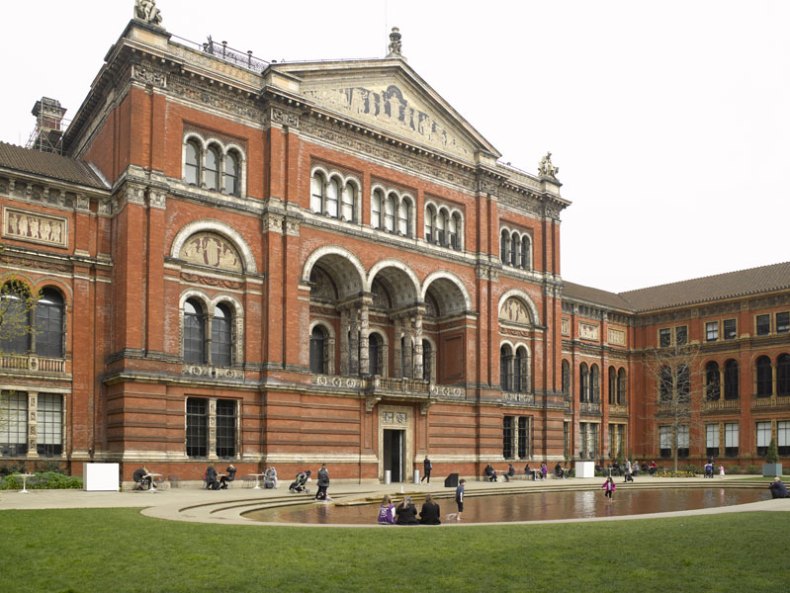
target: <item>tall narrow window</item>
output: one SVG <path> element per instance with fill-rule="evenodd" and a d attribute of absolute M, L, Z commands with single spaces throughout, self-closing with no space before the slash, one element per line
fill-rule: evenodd
<path fill-rule="evenodd" d="M 342 193 L 342 201 L 341 216 L 343 220 L 350 222 L 356 222 L 355 208 L 356 202 L 356 190 L 355 186 L 349 183 L 346 183 L 343 188 Z"/>
<path fill-rule="evenodd" d="M 329 182 L 326 189 L 326 207 L 325 214 L 333 218 L 338 218 L 338 204 L 340 193 L 339 183 L 337 179 L 333 178 Z"/>
<path fill-rule="evenodd" d="M 580 366 L 580 375 L 579 396 L 580 402 L 585 402 L 589 401 L 589 374 L 588 367 L 586 363 L 582 363 Z"/>
<path fill-rule="evenodd" d="M 785 333 L 790 332 L 790 312 L 782 312 L 780 313 L 776 313 L 776 333 Z"/>
<path fill-rule="evenodd" d="M 30 347 L 30 314 L 31 298 L 25 287 L 19 283 L 13 282 L 6 282 L 0 292 L 0 312 L 3 318 L 2 335 L 0 339 L 0 351 L 5 353 L 24 354 L 28 352 Z"/>
<path fill-rule="evenodd" d="M 231 458 L 236 456 L 236 426 L 237 422 L 236 415 L 237 406 L 235 400 L 225 400 L 221 399 L 217 400 L 216 413 L 216 453 L 219 458 Z"/>
<path fill-rule="evenodd" d="M 322 326 L 316 326 L 312 331 L 310 341 L 310 365 L 311 373 L 316 374 L 327 374 L 327 332 Z"/>
<path fill-rule="evenodd" d="M 564 395 L 566 400 L 570 399 L 571 387 L 570 364 L 567 360 L 562 360 L 562 391 Z"/>
<path fill-rule="evenodd" d="M 659 450 L 661 458 L 669 458 L 672 456 L 673 446 L 673 436 L 672 427 L 668 426 L 659 426 Z"/>
<path fill-rule="evenodd" d="M 368 339 L 369 374 L 373 376 L 378 375 L 383 375 L 383 363 L 382 359 L 383 351 L 382 345 L 383 341 L 380 335 L 376 333 L 370 333 Z"/>
<path fill-rule="evenodd" d="M 705 426 L 706 434 L 706 456 L 709 458 L 714 458 L 719 456 L 719 428 L 718 424 L 708 424 Z"/>
<path fill-rule="evenodd" d="M 436 234 L 436 243 L 445 247 L 446 243 L 446 226 L 447 218 L 445 212 L 442 210 L 440 210 L 437 217 Z"/>
<path fill-rule="evenodd" d="M 36 354 L 43 357 L 60 358 L 64 357 L 64 306 L 63 299 L 59 293 L 52 289 L 43 289 L 40 299 L 36 302 L 35 317 L 35 346 Z"/>
<path fill-rule="evenodd" d="M 520 259 L 520 249 L 521 243 L 519 237 L 517 233 L 513 233 L 511 237 L 510 260 L 510 266 L 518 266 Z"/>
<path fill-rule="evenodd" d="M 739 425 L 736 423 L 727 423 L 724 425 L 725 431 L 725 455 L 729 457 L 737 457 L 739 449 Z"/>
<path fill-rule="evenodd" d="M 768 397 L 772 395 L 773 391 L 773 386 L 772 367 L 770 358 L 766 356 L 760 356 L 756 361 L 756 395 L 759 397 Z"/>
<path fill-rule="evenodd" d="M 398 232 L 404 236 L 411 236 L 411 202 L 407 199 L 403 199 L 399 205 L 398 214 Z"/>
<path fill-rule="evenodd" d="M 184 304 L 183 323 L 183 344 L 184 358 L 185 362 L 201 364 L 206 363 L 205 348 L 205 332 L 204 321 L 202 311 L 200 304 L 191 300 L 187 300 Z"/>
<path fill-rule="evenodd" d="M 718 401 L 721 397 L 720 374 L 718 363 L 712 361 L 707 363 L 705 368 L 706 386 L 706 399 L 709 401 Z"/>
<path fill-rule="evenodd" d="M 519 459 L 527 459 L 529 456 L 529 441 L 528 418 L 523 416 L 518 417 L 517 428 L 517 437 L 518 449 L 517 454 Z"/>
<path fill-rule="evenodd" d="M 513 391 L 513 353 L 511 347 L 505 343 L 500 350 L 500 381 L 501 389 L 506 392 L 510 392 Z"/>
<path fill-rule="evenodd" d="M 531 242 L 529 236 L 524 235 L 521 240 L 521 256 L 520 267 L 526 270 L 531 269 Z"/>
<path fill-rule="evenodd" d="M 525 393 L 529 391 L 528 370 L 528 361 L 527 350 L 521 345 L 516 351 L 516 355 L 514 363 L 514 391 L 521 393 Z"/>
<path fill-rule="evenodd" d="M 759 336 L 768 335 L 770 334 L 771 322 L 770 324 L 771 316 L 768 314 L 762 314 L 756 316 L 755 325 L 756 323 L 756 334 Z"/>
<path fill-rule="evenodd" d="M 60 456 L 63 452 L 63 396 L 58 394 L 48 394 L 42 393 L 38 395 L 37 434 L 37 451 L 40 456 L 45 457 Z"/>
<path fill-rule="evenodd" d="M 436 210 L 431 204 L 426 208 L 424 224 L 425 232 L 425 240 L 430 243 L 436 242 L 435 241 Z"/>
<path fill-rule="evenodd" d="M 201 149 L 194 139 L 187 142 L 185 149 L 185 178 L 186 182 L 192 185 L 200 186 Z"/>
<path fill-rule="evenodd" d="M 190 457 L 206 457 L 208 453 L 208 400 L 203 398 L 193 398 L 191 397 L 186 399 L 186 454 Z"/>
<path fill-rule="evenodd" d="M 589 401 L 591 402 L 600 403 L 600 374 L 598 366 L 596 364 L 592 364 L 590 370 L 590 394 Z"/>
<path fill-rule="evenodd" d="M 688 365 L 682 364 L 677 367 L 677 398 L 678 402 L 688 403 L 690 399 L 690 371 Z"/>
<path fill-rule="evenodd" d="M 458 222 L 455 216 L 451 216 L 448 220 L 448 245 L 453 249 L 458 249 Z"/>
<path fill-rule="evenodd" d="M 509 262 L 510 242 L 508 231 L 503 229 L 501 232 L 500 241 L 500 258 L 503 264 L 507 264 Z"/>
<path fill-rule="evenodd" d="M 777 359 L 777 395 L 782 396 L 786 396 L 790 395 L 790 355 L 786 354 L 782 354 Z"/>
<path fill-rule="evenodd" d="M 784 456 L 790 455 L 790 421 L 777 421 L 777 446 L 779 455 Z"/>
<path fill-rule="evenodd" d="M 382 211 L 384 204 L 383 193 L 378 189 L 373 192 L 371 208 L 371 227 L 378 229 L 382 228 Z"/>
<path fill-rule="evenodd" d="M 434 353 L 431 344 L 428 340 L 422 340 L 423 358 L 423 381 L 434 382 L 433 373 Z"/>
<path fill-rule="evenodd" d="M 737 338 L 737 324 L 736 319 L 726 319 L 723 323 L 723 331 L 725 340 L 731 340 Z"/>
<path fill-rule="evenodd" d="M 24 456 L 27 452 L 28 434 L 28 396 L 27 392 L 9 391 L 1 391 L 0 396 L 0 417 L 2 421 L 0 425 L 0 451 L 3 457 Z"/>
<path fill-rule="evenodd" d="M 627 405 L 627 377 L 625 369 L 621 368 L 618 372 L 618 383 L 617 404 L 623 406 Z"/>
<path fill-rule="evenodd" d="M 219 149 L 215 146 L 211 145 L 206 152 L 206 156 L 204 176 L 204 181 L 206 189 L 215 190 L 219 189 L 219 181 L 221 157 Z"/>
<path fill-rule="evenodd" d="M 771 422 L 758 422 L 756 425 L 756 450 L 758 455 L 765 456 L 769 446 L 771 438 Z"/>
<path fill-rule="evenodd" d="M 219 304 L 214 309 L 214 314 L 212 320 L 212 341 L 211 345 L 212 355 L 211 361 L 214 366 L 225 367 L 231 366 L 232 360 L 232 327 L 231 323 L 232 317 L 230 310 L 226 304 Z"/>
<path fill-rule="evenodd" d="M 513 459 L 514 416 L 503 416 L 503 441 L 502 454 L 505 459 Z"/>
<path fill-rule="evenodd" d="M 660 370 L 659 377 L 659 398 L 661 402 L 671 402 L 673 398 L 674 382 L 671 368 L 667 366 L 663 366 Z"/>
<path fill-rule="evenodd" d="M 389 232 L 395 232 L 395 218 L 397 207 L 397 197 L 393 194 L 389 194 L 386 198 L 384 206 L 384 229 Z"/>
<path fill-rule="evenodd" d="M 687 425 L 677 426 L 677 436 L 678 458 L 687 458 L 689 455 L 690 440 L 689 439 L 689 428 Z"/>
<path fill-rule="evenodd" d="M 313 212 L 319 213 L 323 213 L 324 209 L 324 200 L 325 182 L 321 172 L 314 172 L 311 181 L 311 198 L 310 207 Z"/>
<path fill-rule="evenodd" d="M 235 196 L 240 195 L 240 157 L 236 151 L 232 150 L 225 155 L 224 162 L 224 170 L 223 181 L 225 193 Z"/>
<path fill-rule="evenodd" d="M 616 405 L 617 401 L 617 384 L 616 371 L 614 367 L 609 367 L 608 380 L 608 403 L 611 405 Z"/>
<path fill-rule="evenodd" d="M 725 362 L 724 377 L 724 396 L 725 400 L 733 400 L 739 398 L 739 371 L 737 361 L 730 359 Z"/>

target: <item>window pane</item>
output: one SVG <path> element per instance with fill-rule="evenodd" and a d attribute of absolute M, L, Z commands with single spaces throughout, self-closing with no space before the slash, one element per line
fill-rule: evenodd
<path fill-rule="evenodd" d="M 518 455 L 519 459 L 524 459 L 528 458 L 528 419 L 522 416 L 518 418 L 517 434 L 518 450 Z"/>
<path fill-rule="evenodd" d="M 0 394 L 0 417 L 2 421 L 0 425 L 0 450 L 3 456 L 18 456 L 27 454 L 28 410 L 28 396 L 27 392 L 3 391 Z"/>
<path fill-rule="evenodd" d="M 371 226 L 374 228 L 381 228 L 382 224 L 382 220 L 381 217 L 383 204 L 382 193 L 377 189 L 373 194 L 372 200 L 371 215 Z"/>
<path fill-rule="evenodd" d="M 729 360 L 725 362 L 724 385 L 724 397 L 728 400 L 739 399 L 739 380 L 738 363 L 734 360 Z"/>
<path fill-rule="evenodd" d="M 706 341 L 714 341 L 718 339 L 718 321 L 712 322 L 706 322 Z"/>
<path fill-rule="evenodd" d="M 356 194 L 354 186 L 347 184 L 343 187 L 342 200 L 342 210 L 341 214 L 343 219 L 350 222 L 355 222 L 355 198 Z"/>
<path fill-rule="evenodd" d="M 676 328 L 675 327 L 676 343 L 678 345 L 685 345 L 687 342 L 687 326 L 680 326 Z"/>
<path fill-rule="evenodd" d="M 321 327 L 317 327 L 312 330 L 310 341 L 310 368 L 312 373 L 317 374 L 326 374 L 326 335 L 324 331 Z"/>
<path fill-rule="evenodd" d="M 35 344 L 36 352 L 39 356 L 57 358 L 62 358 L 64 354 L 63 349 L 63 299 L 58 293 L 52 290 L 45 290 L 36 304 L 35 325 Z"/>
<path fill-rule="evenodd" d="M 398 232 L 405 236 L 410 236 L 410 230 L 411 206 L 408 200 L 404 200 L 400 203 L 398 217 Z"/>
<path fill-rule="evenodd" d="M 724 339 L 726 340 L 735 339 L 737 336 L 737 327 L 735 319 L 724 320 Z"/>
<path fill-rule="evenodd" d="M 184 173 L 186 182 L 193 185 L 199 185 L 200 179 L 199 170 L 200 172 L 200 150 L 196 143 L 192 142 L 188 142 L 185 149 L 185 171 Z"/>
<path fill-rule="evenodd" d="M 503 445 L 502 454 L 505 459 L 509 459 L 513 457 L 513 425 L 514 417 L 510 416 L 505 416 L 503 419 Z"/>
<path fill-rule="evenodd" d="M 190 457 L 206 457 L 208 452 L 208 400 L 201 398 L 188 398 L 186 404 L 186 454 Z"/>
<path fill-rule="evenodd" d="M 782 354 L 777 359 L 777 395 L 783 396 L 790 395 L 790 355 L 786 354 Z"/>
<path fill-rule="evenodd" d="M 434 238 L 435 212 L 433 207 L 429 206 L 425 212 L 424 228 L 425 232 L 425 240 L 429 242 L 433 242 Z"/>
<path fill-rule="evenodd" d="M 318 213 L 323 213 L 323 202 L 324 182 L 323 177 L 316 172 L 311 179 L 311 210 Z"/>
<path fill-rule="evenodd" d="M 776 313 L 776 329 L 777 333 L 784 333 L 790 331 L 790 312 Z"/>
<path fill-rule="evenodd" d="M 757 335 L 768 335 L 770 332 L 770 315 L 766 314 L 761 315 L 756 315 L 756 331 Z"/>
<path fill-rule="evenodd" d="M 37 451 L 40 456 L 48 457 L 61 455 L 63 451 L 63 396 L 56 394 L 38 394 L 38 424 Z"/>
<path fill-rule="evenodd" d="M 756 362 L 757 396 L 761 396 L 764 397 L 772 395 L 773 387 L 772 380 L 773 382 L 771 360 L 766 356 L 760 356 Z"/>
<path fill-rule="evenodd" d="M 234 457 L 236 454 L 236 412 L 237 406 L 235 401 L 231 400 L 217 400 L 216 417 L 216 455 L 221 458 Z"/>
<path fill-rule="evenodd" d="M 384 228 L 389 232 L 395 232 L 395 213 L 397 208 L 395 196 L 391 194 L 385 199 L 384 224 Z"/>
<path fill-rule="evenodd" d="M 220 158 L 218 149 L 214 147 L 210 147 L 206 154 L 205 173 L 205 185 L 208 189 L 219 190 L 219 176 Z"/>
<path fill-rule="evenodd" d="M 325 213 L 331 217 L 336 218 L 338 217 L 338 202 L 340 194 L 339 183 L 336 179 L 331 179 L 326 189 L 327 193 L 326 198 L 326 208 Z"/>
<path fill-rule="evenodd" d="M 203 323 L 203 317 L 198 307 L 190 301 L 186 301 L 184 306 L 183 337 L 184 361 L 201 364 L 205 362 L 205 331 Z"/>
<path fill-rule="evenodd" d="M 3 317 L 3 330 L 0 339 L 0 351 L 7 353 L 24 354 L 29 351 L 30 343 L 30 324 L 29 297 L 10 283 L 3 286 L 0 298 L 0 311 Z"/>
<path fill-rule="evenodd" d="M 236 196 L 240 194 L 239 182 L 240 180 L 240 160 L 237 154 L 233 151 L 232 151 L 225 155 L 224 178 L 224 189 L 227 194 Z"/>
<path fill-rule="evenodd" d="M 503 230 L 501 233 L 500 242 L 500 257 L 503 264 L 507 264 L 509 260 L 510 239 L 507 231 Z"/>
<path fill-rule="evenodd" d="M 660 347 L 666 347 L 670 346 L 671 342 L 671 334 L 669 329 L 661 329 L 659 332 L 659 341 Z"/>
<path fill-rule="evenodd" d="M 232 348 L 231 315 L 229 309 L 223 305 L 215 306 L 214 315 L 212 322 L 212 364 L 216 366 L 221 366 L 226 367 L 231 365 L 232 357 Z"/>

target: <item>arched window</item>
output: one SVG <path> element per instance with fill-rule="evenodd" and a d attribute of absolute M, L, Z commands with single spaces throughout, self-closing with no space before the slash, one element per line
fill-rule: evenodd
<path fill-rule="evenodd" d="M 611 405 L 616 405 L 617 401 L 617 386 L 616 371 L 614 367 L 610 365 L 608 373 L 608 403 Z"/>
<path fill-rule="evenodd" d="M 504 228 L 501 232 L 500 241 L 500 258 L 503 264 L 508 264 L 509 260 L 510 246 L 510 240 L 508 231 Z"/>
<path fill-rule="evenodd" d="M 527 350 L 523 346 L 517 347 L 514 368 L 514 391 L 521 393 L 527 393 L 529 389 L 528 360 Z"/>
<path fill-rule="evenodd" d="M 709 401 L 719 401 L 721 394 L 720 375 L 719 366 L 717 362 L 712 361 L 707 363 L 705 368 L 706 386 L 706 399 Z"/>
<path fill-rule="evenodd" d="M 27 354 L 30 349 L 30 313 L 32 302 L 31 296 L 26 286 L 20 282 L 13 281 L 5 283 L 0 291 L 0 310 L 3 320 L 0 336 L 0 352 L 16 354 Z"/>
<path fill-rule="evenodd" d="M 531 269 L 531 242 L 529 236 L 524 235 L 521 240 L 521 258 L 520 267 L 526 270 Z"/>
<path fill-rule="evenodd" d="M 436 211 L 433 205 L 428 205 L 426 209 L 424 222 L 425 228 L 425 240 L 430 243 L 435 242 Z"/>
<path fill-rule="evenodd" d="M 225 193 L 235 196 L 240 195 L 240 173 L 241 169 L 240 162 L 240 157 L 237 151 L 231 150 L 225 155 L 224 164 L 223 184 Z"/>
<path fill-rule="evenodd" d="M 311 178 L 311 196 L 310 207 L 313 212 L 319 213 L 323 213 L 324 209 L 324 202 L 325 180 L 323 176 L 320 172 L 316 171 L 313 174 Z"/>
<path fill-rule="evenodd" d="M 204 177 L 205 188 L 212 190 L 216 190 L 220 187 L 219 182 L 221 155 L 219 148 L 215 145 L 210 145 L 206 153 Z"/>
<path fill-rule="evenodd" d="M 382 228 L 382 210 L 384 206 L 384 198 L 383 193 L 379 188 L 373 191 L 371 210 L 371 226 L 376 229 Z"/>
<path fill-rule="evenodd" d="M 597 365 L 593 364 L 590 369 L 590 395 L 589 402 L 600 403 L 600 374 L 599 369 Z"/>
<path fill-rule="evenodd" d="M 451 219 L 451 229 L 450 246 L 455 250 L 462 250 L 462 235 L 463 223 L 461 215 L 457 212 L 452 214 Z"/>
<path fill-rule="evenodd" d="M 447 220 L 446 211 L 440 209 L 437 216 L 436 233 L 436 243 L 442 246 L 446 246 L 446 230 Z"/>
<path fill-rule="evenodd" d="M 514 232 L 511 237 L 510 260 L 510 265 L 515 267 L 518 265 L 520 258 L 519 252 L 521 243 L 518 234 Z"/>
<path fill-rule="evenodd" d="M 341 218 L 346 221 L 351 222 L 356 222 L 356 187 L 350 183 L 346 183 L 343 188 L 341 202 Z"/>
<path fill-rule="evenodd" d="M 310 342 L 310 369 L 312 374 L 326 374 L 328 370 L 327 357 L 328 359 L 328 336 L 327 331 L 320 325 L 314 327 L 311 333 Z"/>
<path fill-rule="evenodd" d="M 618 381 L 617 404 L 623 406 L 627 405 L 627 377 L 625 369 L 621 368 L 618 372 Z"/>
<path fill-rule="evenodd" d="M 777 395 L 782 396 L 790 395 L 790 355 L 786 354 L 782 354 L 777 359 Z"/>
<path fill-rule="evenodd" d="M 384 229 L 391 233 L 395 232 L 395 216 L 397 208 L 397 196 L 391 192 L 386 198 L 384 212 Z"/>
<path fill-rule="evenodd" d="M 513 392 L 513 353 L 511 347 L 506 344 L 501 346 L 500 351 L 500 381 L 501 389 L 506 392 Z"/>
<path fill-rule="evenodd" d="M 205 328 L 202 308 L 199 302 L 190 299 L 184 303 L 183 322 L 183 342 L 184 360 L 191 363 L 202 364 L 206 362 L 205 341 Z"/>
<path fill-rule="evenodd" d="M 756 361 L 756 395 L 759 397 L 764 397 L 771 396 L 773 392 L 773 386 L 772 367 L 770 358 L 766 356 L 760 356 Z"/>
<path fill-rule="evenodd" d="M 338 204 L 340 193 L 339 181 L 335 178 L 331 178 L 326 188 L 326 197 L 325 214 L 333 218 L 338 218 Z"/>
<path fill-rule="evenodd" d="M 63 358 L 64 354 L 64 302 L 62 296 L 55 289 L 45 288 L 42 292 L 40 297 L 36 303 L 35 314 L 35 328 L 34 337 L 36 354 L 43 357 L 58 358 Z"/>
<path fill-rule="evenodd" d="M 730 359 L 725 362 L 724 377 L 724 396 L 725 400 L 734 400 L 739 398 L 739 371 L 737 361 Z"/>
<path fill-rule="evenodd" d="M 212 319 L 212 325 L 211 362 L 214 366 L 225 367 L 231 366 L 232 362 L 232 315 L 229 307 L 225 304 L 219 304 L 214 309 L 214 313 Z"/>
<path fill-rule="evenodd" d="M 423 380 L 425 381 L 432 382 L 433 378 L 433 362 L 434 355 L 431 343 L 427 340 L 422 340 L 423 362 Z"/>
<path fill-rule="evenodd" d="M 562 391 L 566 398 L 569 399 L 571 388 L 570 363 L 566 360 L 562 360 Z"/>
<path fill-rule="evenodd" d="M 192 185 L 200 186 L 201 153 L 201 149 L 196 140 L 189 140 L 186 145 L 185 150 L 185 178 L 186 182 Z"/>
<path fill-rule="evenodd" d="M 586 363 L 581 363 L 580 368 L 579 402 L 585 402 L 589 401 L 589 372 L 588 367 Z"/>
<path fill-rule="evenodd" d="M 370 375 L 384 375 L 383 370 L 383 341 L 381 336 L 376 333 L 370 333 L 368 339 L 369 372 Z"/>
<path fill-rule="evenodd" d="M 667 366 L 663 366 L 660 370 L 659 375 L 659 398 L 661 402 L 671 402 L 673 398 L 674 380 L 671 368 Z"/>
<path fill-rule="evenodd" d="M 411 224 L 411 202 L 407 199 L 403 199 L 399 205 L 398 214 L 398 232 L 404 236 L 411 236 L 410 230 Z"/>

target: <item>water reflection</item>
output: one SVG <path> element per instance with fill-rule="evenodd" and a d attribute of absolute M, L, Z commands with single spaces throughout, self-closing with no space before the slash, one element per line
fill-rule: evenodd
<path fill-rule="evenodd" d="M 477 497 L 467 496 L 463 515 L 465 523 L 506 522 L 604 517 L 677 511 L 743 504 L 766 499 L 764 490 L 715 488 L 635 490 L 618 487 L 612 503 L 607 503 L 601 491 L 542 492 L 498 495 Z M 320 524 L 375 524 L 379 504 L 352 506 L 338 506 L 322 503 L 311 503 L 305 505 L 265 510 L 248 513 L 247 517 L 257 521 Z M 439 498 L 439 502 L 443 517 L 456 510 L 452 498 Z M 416 500 L 419 509 L 422 500 Z"/>

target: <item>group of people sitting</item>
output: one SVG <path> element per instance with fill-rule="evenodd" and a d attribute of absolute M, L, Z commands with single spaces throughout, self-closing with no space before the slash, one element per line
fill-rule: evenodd
<path fill-rule="evenodd" d="M 230 483 L 234 481 L 238 469 L 232 464 L 231 464 L 226 467 L 225 473 L 220 475 L 212 465 L 209 465 L 206 470 L 204 476 L 204 481 L 206 489 L 212 490 L 227 489 Z"/>
<path fill-rule="evenodd" d="M 379 524 L 414 525 L 422 524 L 425 525 L 438 525 L 442 522 L 440 521 L 441 513 L 439 505 L 435 502 L 430 494 L 426 494 L 425 499 L 418 516 L 417 509 L 411 496 L 405 496 L 401 502 L 396 506 L 392 501 L 389 495 L 384 496 L 379 509 L 377 520 Z"/>

